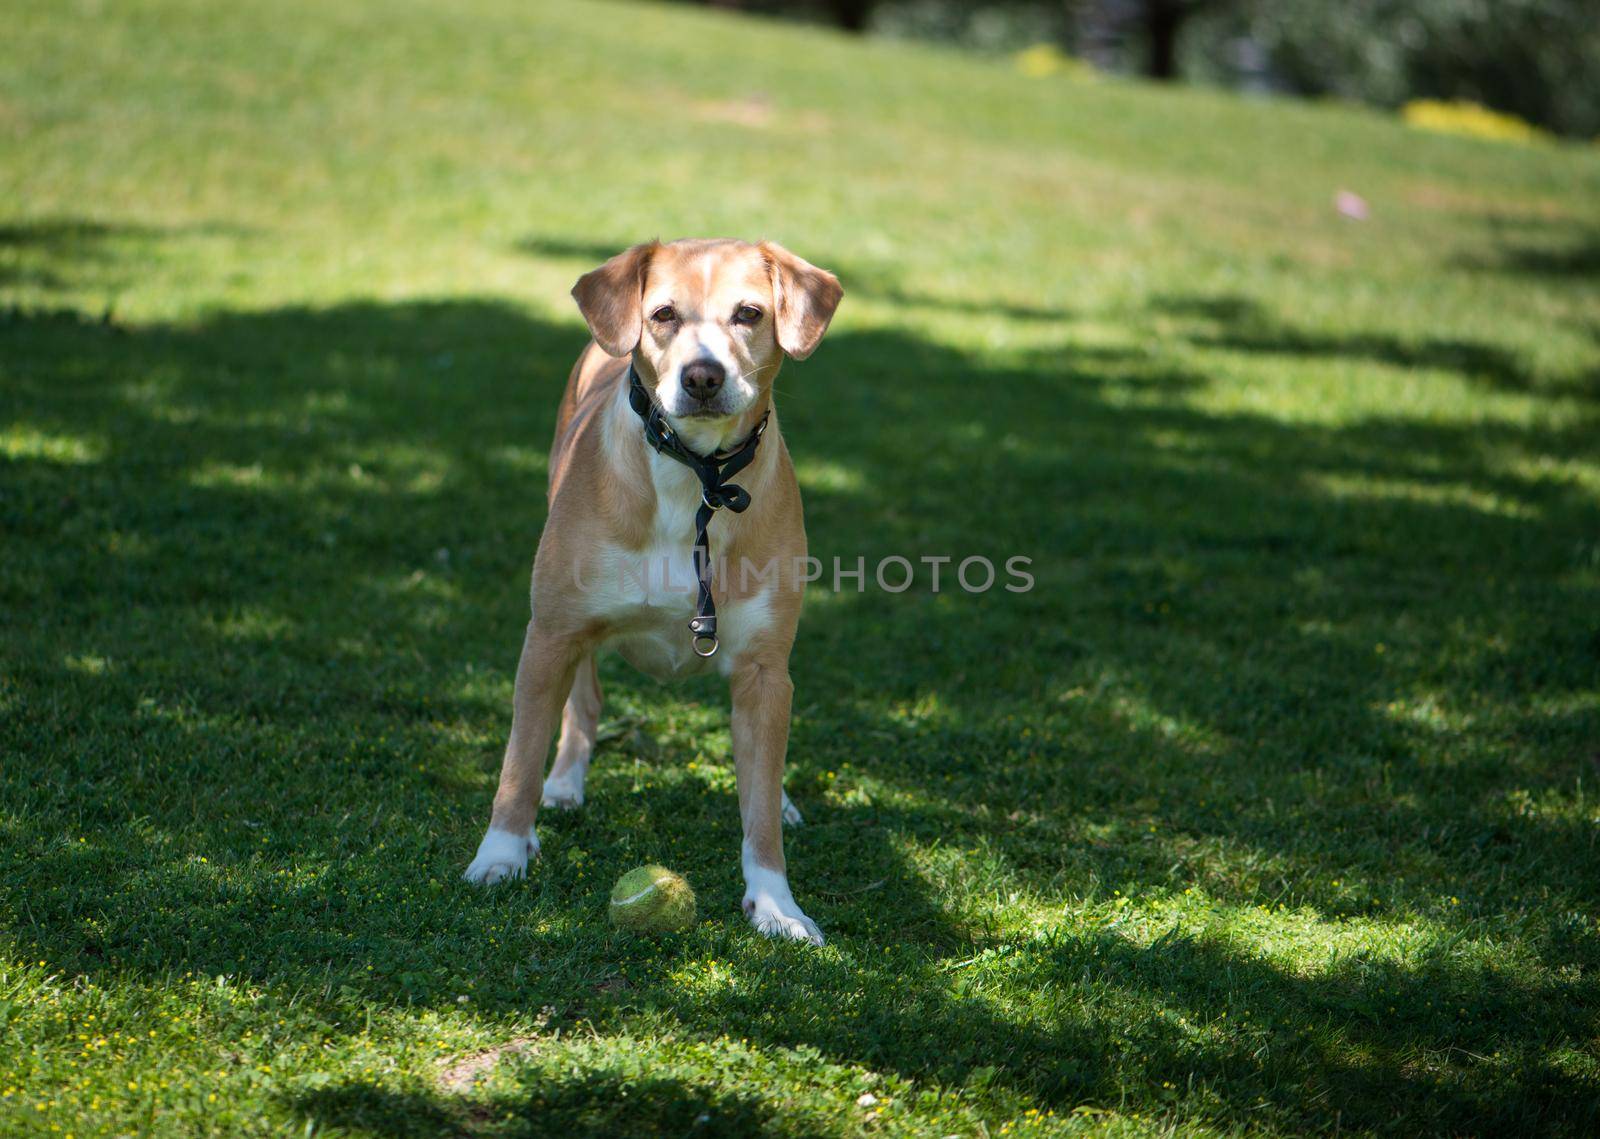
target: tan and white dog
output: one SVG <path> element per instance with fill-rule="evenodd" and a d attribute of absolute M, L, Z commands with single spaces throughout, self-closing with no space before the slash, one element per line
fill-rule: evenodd
<path fill-rule="evenodd" d="M 744 911 L 760 932 L 822 944 L 822 934 L 791 896 L 783 851 L 782 821 L 800 821 L 782 788 L 792 694 L 788 663 L 801 606 L 806 545 L 799 489 L 772 407 L 772 385 L 785 355 L 803 360 L 817 347 L 843 294 L 837 278 L 772 243 L 690 240 L 636 245 L 580 278 L 572 292 L 593 336 L 569 376 L 550 460 L 549 509 L 532 572 L 532 611 L 516 676 L 513 719 L 489 827 L 464 877 L 482 885 L 521 876 L 540 848 L 534 825 L 539 807 L 581 806 L 601 708 L 595 653 L 613 647 L 639 669 L 663 679 L 684 676 L 715 666 L 730 680 L 732 739 L 743 833 Z M 717 509 L 708 530 L 719 615 L 710 655 L 688 629 L 697 613 L 695 523 L 705 487 L 695 470 L 646 440 L 649 417 L 701 459 L 755 447 L 737 479 L 749 497 L 741 513 Z M 561 726 L 553 769 L 545 779 L 545 756 L 558 718 Z"/>

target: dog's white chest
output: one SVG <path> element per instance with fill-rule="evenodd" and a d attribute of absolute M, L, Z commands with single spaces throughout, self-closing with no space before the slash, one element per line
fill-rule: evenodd
<path fill-rule="evenodd" d="M 725 672 L 751 636 L 766 628 L 771 604 L 766 593 L 719 605 L 718 620 L 721 648 L 712 660 L 693 653 L 688 625 L 695 612 L 697 581 L 693 557 L 694 517 L 699 504 L 699 484 L 691 472 L 659 456 L 652 456 L 652 472 L 657 488 L 657 505 L 649 542 L 642 551 L 607 545 L 598 551 L 586 590 L 589 612 L 615 630 L 606 642 L 639 670 L 664 681 L 706 672 L 714 663 Z M 716 518 L 709 527 L 713 559 L 718 558 Z"/>
<path fill-rule="evenodd" d="M 592 579 L 587 585 L 590 612 L 601 619 L 624 627 L 680 619 L 686 623 L 692 615 L 698 587 L 693 555 L 694 517 L 698 499 L 688 497 L 699 489 L 693 478 L 658 480 L 657 509 L 652 521 L 649 541 L 641 551 L 608 544 L 596 551 Z"/>
<path fill-rule="evenodd" d="M 663 681 L 702 672 L 707 664 L 691 651 L 688 624 L 694 612 L 697 581 L 692 560 L 692 529 L 675 542 L 653 541 L 644 551 L 606 550 L 600 560 L 606 565 L 607 579 L 601 595 L 595 598 L 597 615 L 616 631 L 609 641 L 633 666 Z"/>

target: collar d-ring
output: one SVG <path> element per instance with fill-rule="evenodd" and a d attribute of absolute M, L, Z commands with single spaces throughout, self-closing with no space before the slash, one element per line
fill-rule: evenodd
<path fill-rule="evenodd" d="M 708 659 L 715 655 L 719 646 L 719 639 L 714 635 L 707 635 L 695 634 L 692 639 L 691 646 L 696 655 L 704 659 Z"/>

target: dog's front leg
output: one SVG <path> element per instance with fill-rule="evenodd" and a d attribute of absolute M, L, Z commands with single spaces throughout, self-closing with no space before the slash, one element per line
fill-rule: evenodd
<path fill-rule="evenodd" d="M 553 727 L 573 684 L 575 668 L 582 653 L 571 638 L 555 636 L 540 628 L 536 618 L 528 626 L 516 676 L 512 728 L 505 752 L 489 828 L 464 876 L 470 882 L 491 885 L 509 877 L 523 877 L 529 857 L 538 855 L 539 845 L 534 826 L 542 791 L 545 760 Z"/>
<path fill-rule="evenodd" d="M 732 733 L 743 834 L 742 864 L 746 885 L 743 906 L 753 925 L 763 934 L 823 944 L 823 937 L 817 925 L 801 911 L 793 898 L 786 875 L 782 831 L 783 775 L 793 689 L 784 659 L 764 661 L 757 659 L 737 661 L 731 675 L 732 705 Z"/>

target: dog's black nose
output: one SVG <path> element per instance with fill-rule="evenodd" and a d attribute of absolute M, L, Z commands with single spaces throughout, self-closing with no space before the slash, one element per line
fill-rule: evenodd
<path fill-rule="evenodd" d="M 680 382 L 686 393 L 702 402 L 708 401 L 719 391 L 725 380 L 726 373 L 723 365 L 714 359 L 703 358 L 688 363 L 682 368 Z"/>

